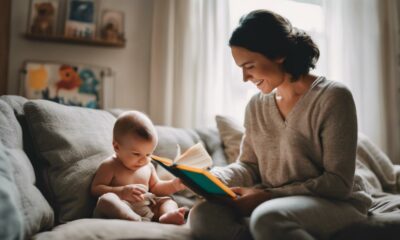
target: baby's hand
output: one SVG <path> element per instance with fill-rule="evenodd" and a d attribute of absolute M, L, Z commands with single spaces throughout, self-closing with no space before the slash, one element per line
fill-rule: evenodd
<path fill-rule="evenodd" d="M 186 189 L 186 187 L 181 181 L 179 178 L 176 178 L 172 180 L 172 184 L 176 190 L 177 192 Z"/>
<path fill-rule="evenodd" d="M 131 202 L 139 202 L 145 200 L 142 194 L 146 193 L 144 192 L 146 191 L 136 185 L 135 184 L 131 184 L 123 187 L 120 194 L 121 195 L 121 199 L 124 200 Z"/>

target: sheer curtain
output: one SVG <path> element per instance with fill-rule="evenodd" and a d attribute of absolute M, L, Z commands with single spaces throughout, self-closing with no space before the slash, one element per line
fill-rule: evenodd
<path fill-rule="evenodd" d="M 156 0 L 154 3 L 150 75 L 149 114 L 155 123 L 178 127 L 197 127 L 214 125 L 214 116 L 225 108 L 229 108 L 229 102 L 225 101 L 229 98 L 230 91 L 225 91 L 229 86 L 229 79 L 225 79 L 230 70 L 230 65 L 225 63 L 230 59 L 230 50 L 227 43 L 229 36 L 229 21 L 228 0 Z"/>
<path fill-rule="evenodd" d="M 243 84 L 232 76 L 240 74 L 234 65 L 227 42 L 230 32 L 229 0 L 155 0 L 152 37 L 149 109 L 150 116 L 155 123 L 179 127 L 197 127 L 214 125 L 214 115 L 236 113 L 235 108 L 241 108 L 238 99 L 245 97 L 242 88 L 238 88 L 237 84 Z M 400 162 L 399 71 L 399 32 L 398 3 L 394 0 L 322 0 L 325 18 L 325 30 L 319 42 L 321 49 L 321 58 L 319 62 L 319 73 L 326 75 L 330 79 L 340 81 L 347 85 L 352 91 L 357 105 L 359 128 L 388 153 L 394 162 Z"/>
<path fill-rule="evenodd" d="M 400 163 L 400 86 L 400 61 L 399 63 L 400 55 L 400 17 L 399 13 L 400 5 L 398 1 L 394 0 L 383 0 L 380 7 L 381 24 L 383 27 L 383 35 L 384 45 L 382 62 L 384 66 L 385 88 L 386 96 L 387 126 L 388 152 L 392 160 L 396 163 Z"/>
<path fill-rule="evenodd" d="M 328 78 L 342 82 L 350 88 L 355 99 L 358 114 L 359 130 L 363 132 L 387 152 L 394 161 L 400 160 L 399 155 L 400 143 L 399 139 L 400 123 L 399 119 L 398 82 L 399 78 L 397 62 L 398 52 L 398 22 L 396 1 L 388 0 L 334 0 L 324 0 L 326 31 L 326 48 L 321 53 L 325 66 L 326 74 Z"/>

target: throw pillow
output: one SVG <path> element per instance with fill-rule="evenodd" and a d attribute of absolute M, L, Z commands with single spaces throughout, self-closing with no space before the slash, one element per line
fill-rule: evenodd
<path fill-rule="evenodd" d="M 17 203 L 20 202 L 20 198 L 12 172 L 12 167 L 10 159 L 6 156 L 4 147 L 0 142 L 0 203 L 0 239 L 24 239 L 23 218 L 22 213 Z"/>
<path fill-rule="evenodd" d="M 195 129 L 196 133 L 197 133 L 205 144 L 207 150 L 210 154 L 213 162 L 213 166 L 226 166 L 228 163 L 225 155 L 224 150 L 218 129 L 216 128 L 218 127 L 211 127 L 209 128 L 199 128 Z"/>
<path fill-rule="evenodd" d="M 36 154 L 45 167 L 43 172 L 47 185 L 46 187 L 52 195 L 53 203 L 58 222 L 62 223 L 81 218 L 91 217 L 93 209 L 95 205 L 95 200 L 90 194 L 90 187 L 92 179 L 97 168 L 103 160 L 113 153 L 112 142 L 112 129 L 116 118 L 106 111 L 67 106 L 44 100 L 34 100 L 24 104 L 24 109 L 29 128 L 33 137 Z"/>
<path fill-rule="evenodd" d="M 48 229 L 53 226 L 54 218 L 54 213 L 47 201 L 35 185 L 36 179 L 34 171 L 30 161 L 26 155 L 22 148 L 23 143 L 21 126 L 19 125 L 17 120 L 11 107 L 1 99 L 0 101 L 0 141 L 4 149 L 3 153 L 10 162 L 12 167 L 7 169 L 12 173 L 15 184 L 19 193 L 18 201 L 15 202 L 20 210 L 21 211 L 24 223 L 24 237 L 29 238 L 36 233 L 42 230 Z"/>
<path fill-rule="evenodd" d="M 224 151 L 226 156 L 229 163 L 232 163 L 236 161 L 239 155 L 240 151 L 240 146 L 242 138 L 244 131 L 244 127 L 242 126 L 232 118 L 224 116 L 217 115 L 216 118 L 217 127 L 224 147 Z"/>

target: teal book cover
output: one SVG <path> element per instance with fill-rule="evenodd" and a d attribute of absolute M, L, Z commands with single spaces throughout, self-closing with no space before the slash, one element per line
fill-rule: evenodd
<path fill-rule="evenodd" d="M 237 196 L 229 187 L 224 184 L 216 177 L 206 170 L 199 168 L 183 165 L 175 164 L 169 159 L 156 156 L 152 155 L 151 158 L 160 165 L 172 174 L 177 177 L 181 179 L 184 184 L 196 193 L 204 197 L 208 200 L 221 199 L 225 198 L 228 199 L 235 199 Z"/>

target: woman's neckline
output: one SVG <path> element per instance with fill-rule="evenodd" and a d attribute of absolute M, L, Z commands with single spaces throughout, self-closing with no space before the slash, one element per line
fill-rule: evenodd
<path fill-rule="evenodd" d="M 274 91 L 272 95 L 272 102 L 276 111 L 277 114 L 276 114 L 279 118 L 280 122 L 285 126 L 286 126 L 291 117 L 294 113 L 299 107 L 302 103 L 311 90 L 320 82 L 325 78 L 322 76 L 318 76 L 312 83 L 310 86 L 300 97 L 286 116 L 285 118 L 281 113 L 280 108 L 279 110 L 278 104 L 276 98 L 276 88 Z"/>

